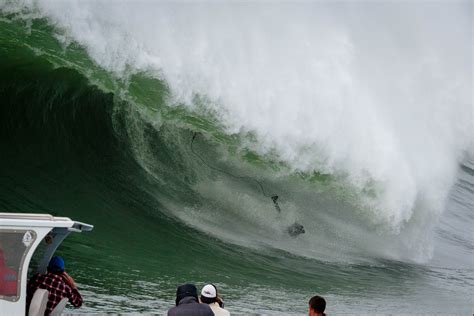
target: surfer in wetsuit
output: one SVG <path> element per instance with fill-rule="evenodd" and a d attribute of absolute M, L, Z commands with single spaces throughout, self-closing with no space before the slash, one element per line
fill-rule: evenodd
<path fill-rule="evenodd" d="M 288 234 L 292 237 L 295 237 L 301 234 L 304 234 L 305 232 L 304 226 L 296 222 L 294 224 L 290 225 L 287 229 Z M 274 204 L 275 209 L 279 212 L 277 213 L 281 213 L 281 209 L 278 203 L 278 195 L 272 195 L 271 198 Z"/>

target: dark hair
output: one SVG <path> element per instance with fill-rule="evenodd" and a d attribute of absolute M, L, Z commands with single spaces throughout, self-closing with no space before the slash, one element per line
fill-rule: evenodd
<path fill-rule="evenodd" d="M 47 272 L 50 273 L 59 275 L 63 273 L 65 271 L 60 269 L 59 269 L 56 267 L 47 267 Z"/>
<path fill-rule="evenodd" d="M 200 299 L 202 303 L 211 304 L 217 301 L 217 297 L 211 298 L 205 297 L 201 295 L 200 298 Z"/>
<path fill-rule="evenodd" d="M 316 295 L 317 296 L 313 296 L 309 301 L 309 305 L 312 310 L 319 313 L 324 313 L 326 305 L 326 302 L 324 298 L 320 296 Z"/>

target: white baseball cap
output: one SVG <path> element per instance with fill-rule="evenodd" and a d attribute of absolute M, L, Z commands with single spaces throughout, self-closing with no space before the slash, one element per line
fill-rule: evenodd
<path fill-rule="evenodd" d="M 202 289 L 201 294 L 203 297 L 210 298 L 214 298 L 217 296 L 216 289 L 213 285 L 209 284 L 206 284 Z"/>

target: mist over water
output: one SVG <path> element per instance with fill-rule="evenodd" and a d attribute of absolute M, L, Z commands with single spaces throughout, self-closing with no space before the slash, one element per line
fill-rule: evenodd
<path fill-rule="evenodd" d="M 0 206 L 26 211 L 32 206 L 21 201 L 38 199 L 39 209 L 64 211 L 96 220 L 101 235 L 88 240 L 118 261 L 111 264 L 99 258 L 95 265 L 124 273 L 125 279 L 138 277 L 137 290 L 124 298 L 128 310 L 164 311 L 176 282 L 217 277 L 242 313 L 248 312 L 247 301 L 251 298 L 261 313 L 288 314 L 280 285 L 288 283 L 295 292 L 293 298 L 306 304 L 307 290 L 327 294 L 338 311 L 348 312 L 359 299 L 373 313 L 394 313 L 403 299 L 411 306 L 430 305 L 433 311 L 468 311 L 474 304 L 467 299 L 474 283 L 472 225 L 473 187 L 472 2 L 250 3 L 167 3 L 112 1 L 0 1 L 5 45 L 2 69 L 14 69 L 15 82 L 2 77 L 5 119 L 4 135 L 34 135 L 33 139 L 1 137 L 2 157 L 5 175 L 0 181 L 4 188 L 16 187 L 43 192 L 44 198 L 33 198 L 19 189 L 0 190 Z M 120 311 L 123 292 L 114 297 L 102 284 L 107 277 L 97 273 L 87 295 L 100 294 L 88 311 L 95 312 L 111 297 L 111 310 Z M 251 282 L 256 291 L 266 292 L 274 285 L 275 301 L 241 296 Z M 68 181 L 46 161 L 57 160 L 72 165 Z M 290 239 L 285 229 L 295 222 L 305 224 L 306 234 Z M 15 57 L 24 50 L 30 51 L 31 70 Z M 134 255 L 144 262 L 143 269 L 122 271 L 131 264 Z M 44 157 L 37 162 L 26 154 L 17 160 L 16 146 L 33 151 L 31 157 Z M 27 173 L 44 175 L 45 189 L 28 178 Z M 123 251 L 116 249 L 116 237 L 121 238 L 123 228 L 131 240 L 123 240 Z M 86 203 L 70 197 L 76 188 L 83 188 Z M 278 194 L 282 213 L 276 213 L 270 194 Z M 157 295 L 160 307 L 156 310 L 145 297 Z M 96 250 L 81 250 L 81 255 L 92 259 Z M 33 127 L 43 125 L 47 132 L 43 138 Z M 214 276 L 206 272 L 206 265 L 221 273 Z M 66 182 L 57 193 L 53 182 Z M 167 293 L 150 293 L 158 285 Z"/>

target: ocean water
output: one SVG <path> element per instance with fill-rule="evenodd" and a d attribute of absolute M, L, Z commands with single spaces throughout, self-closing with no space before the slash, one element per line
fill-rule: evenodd
<path fill-rule="evenodd" d="M 176 286 L 185 282 L 217 284 L 232 315 L 306 315 L 308 298 L 318 293 L 328 299 L 327 314 L 473 314 L 474 308 L 474 166 L 472 82 L 472 3 L 468 1 L 448 2 L 304 2 L 166 3 L 119 1 L 1 1 L 0 11 L 0 211 L 51 213 L 94 224 L 94 232 L 69 237 L 59 250 L 85 297 L 85 306 L 70 313 L 163 313 L 173 305 Z M 292 238 L 286 229 L 295 223 L 304 225 L 305 233 Z M 278 195 L 279 213 L 270 196 Z"/>

